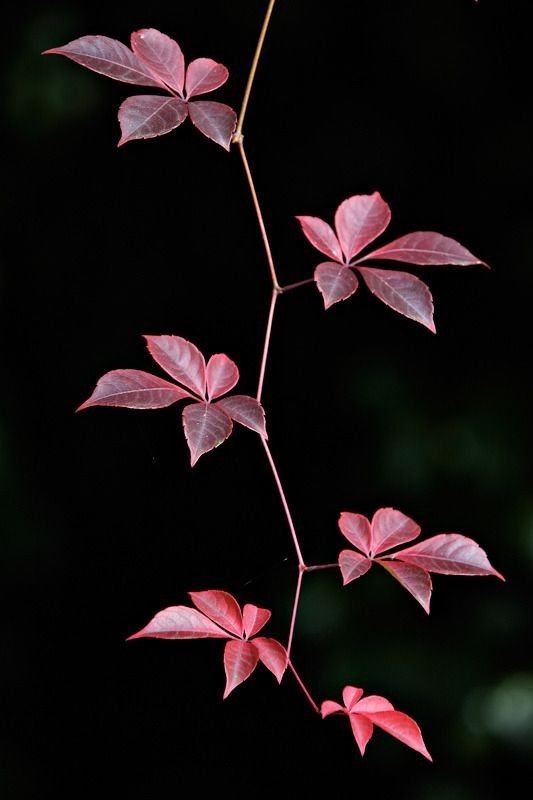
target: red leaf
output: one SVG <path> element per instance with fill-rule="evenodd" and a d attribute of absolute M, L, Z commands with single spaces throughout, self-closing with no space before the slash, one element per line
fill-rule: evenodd
<path fill-rule="evenodd" d="M 189 113 L 192 122 L 204 135 L 220 145 L 225 149 L 229 151 L 232 137 L 236 127 L 237 117 L 232 108 L 222 103 L 210 101 L 194 101 L 189 104 Z"/>
<path fill-rule="evenodd" d="M 325 308 L 327 309 L 338 302 L 346 299 L 356 292 L 359 284 L 358 279 L 351 269 L 343 265 L 331 262 L 323 262 L 316 267 L 314 274 L 314 279 L 320 292 L 323 296 Z"/>
<path fill-rule="evenodd" d="M 384 697 L 376 695 L 369 695 L 352 705 L 351 712 L 359 714 L 366 714 L 390 710 L 394 710 L 393 705 Z"/>
<path fill-rule="evenodd" d="M 210 92 L 218 88 L 226 82 L 229 76 L 229 72 L 225 66 L 208 58 L 198 58 L 190 63 L 187 69 L 185 88 L 188 98 Z"/>
<path fill-rule="evenodd" d="M 372 561 L 364 556 L 352 550 L 343 550 L 339 555 L 339 565 L 343 578 L 343 585 L 346 585 L 350 582 L 364 575 L 371 567 Z"/>
<path fill-rule="evenodd" d="M 417 538 L 420 534 L 421 528 L 417 523 L 398 510 L 388 507 L 377 510 L 372 519 L 372 555 L 377 555 L 391 548 Z"/>
<path fill-rule="evenodd" d="M 192 601 L 197 608 L 214 622 L 236 636 L 242 637 L 243 629 L 243 622 L 240 608 L 237 602 L 233 596 L 226 592 L 218 590 L 209 590 L 200 592 L 189 592 Z"/>
<path fill-rule="evenodd" d="M 131 34 L 131 44 L 134 52 L 156 78 L 182 95 L 185 73 L 185 65 L 183 53 L 177 42 L 156 29 L 150 28 L 137 31 Z"/>
<path fill-rule="evenodd" d="M 120 42 L 108 37 L 107 36 L 85 36 L 72 41 L 64 46 L 47 50 L 42 54 L 58 54 L 63 55 L 95 72 L 102 74 L 119 81 L 137 85 L 161 87 L 162 83 L 154 76 L 129 48 Z"/>
<path fill-rule="evenodd" d="M 385 230 L 390 221 L 391 215 L 390 208 L 377 191 L 370 195 L 355 195 L 342 202 L 337 209 L 335 216 L 335 225 L 338 239 L 347 260 L 350 260 Z"/>
<path fill-rule="evenodd" d="M 420 265 L 451 265 L 464 266 L 476 264 L 486 265 L 455 240 L 434 232 L 420 231 L 405 235 L 363 257 L 359 261 L 365 261 L 376 258 L 385 259 Z"/>
<path fill-rule="evenodd" d="M 358 267 L 359 271 L 368 287 L 382 302 L 401 314 L 420 323 L 435 333 L 435 327 L 433 319 L 433 303 L 431 294 L 427 286 L 420 279 L 408 273 L 371 268 L 364 268 Z"/>
<path fill-rule="evenodd" d="M 182 415 L 185 434 L 191 455 L 191 466 L 194 466 L 202 455 L 220 445 L 232 433 L 232 422 L 228 415 L 222 410 L 206 403 L 194 403 L 185 408 Z"/>
<path fill-rule="evenodd" d="M 363 690 L 361 688 L 350 686 L 346 686 L 343 690 L 343 701 L 345 705 L 346 710 L 350 711 L 355 704 L 359 701 L 363 694 Z"/>
<path fill-rule="evenodd" d="M 243 621 L 244 631 L 248 639 L 255 635 L 261 630 L 271 617 L 271 612 L 266 609 L 258 607 L 252 604 L 245 604 L 243 611 Z"/>
<path fill-rule="evenodd" d="M 226 643 L 224 654 L 224 662 L 226 677 L 226 685 L 223 697 L 226 698 L 239 684 L 243 682 L 251 675 L 255 668 L 259 659 L 259 653 L 255 646 L 251 642 L 231 640 Z"/>
<path fill-rule="evenodd" d="M 253 643 L 257 649 L 261 661 L 274 675 L 280 684 L 287 665 L 287 654 L 285 648 L 277 641 L 270 638 L 258 637 L 253 640 Z"/>
<path fill-rule="evenodd" d="M 334 701 L 327 700 L 322 702 L 320 710 L 321 715 L 323 719 L 332 714 L 342 712 L 340 713 L 345 713 L 345 708 L 338 703 Z"/>
<path fill-rule="evenodd" d="M 420 753 L 430 761 L 433 761 L 424 743 L 420 729 L 416 722 L 404 713 L 396 711 L 383 711 L 364 715 L 374 724 L 379 727 L 408 746 Z"/>
<path fill-rule="evenodd" d="M 206 368 L 207 386 L 208 395 L 212 400 L 224 394 L 232 389 L 237 383 L 239 379 L 239 371 L 235 363 L 224 354 L 215 354 L 210 358 Z"/>
<path fill-rule="evenodd" d="M 355 714 L 350 714 L 349 718 L 353 734 L 361 755 L 364 756 L 366 746 L 372 736 L 373 730 L 373 725 L 371 721 L 365 717 Z"/>
<path fill-rule="evenodd" d="M 222 629 L 203 614 L 196 610 L 185 606 L 177 606 L 167 608 L 157 613 L 149 623 L 139 631 L 128 638 L 128 640 L 145 637 L 169 639 L 214 638 L 228 638 L 228 633 Z"/>
<path fill-rule="evenodd" d="M 372 548 L 372 530 L 369 520 L 363 515 L 350 512 L 342 512 L 339 518 L 338 525 L 341 532 L 348 540 L 351 544 L 368 556 Z"/>
<path fill-rule="evenodd" d="M 390 558 L 399 559 L 431 572 L 452 575 L 493 575 L 505 581 L 503 576 L 491 566 L 486 554 L 475 541 L 458 534 L 440 534 L 391 555 Z"/>
<path fill-rule="evenodd" d="M 160 336 L 145 336 L 149 352 L 154 360 L 169 374 L 175 379 L 202 397 L 205 397 L 206 381 L 206 369 L 204 357 L 195 345 L 179 336 L 167 335 Z"/>
<path fill-rule="evenodd" d="M 219 407 L 235 421 L 258 433 L 266 439 L 265 414 L 261 404 L 254 398 L 243 395 L 235 395 L 218 401 L 215 405 Z"/>
<path fill-rule="evenodd" d="M 396 578 L 403 587 L 421 604 L 425 611 L 429 614 L 432 588 L 431 578 L 428 572 L 420 567 L 408 563 L 404 563 L 400 561 L 378 560 L 378 563 L 382 565 L 392 576 Z"/>
<path fill-rule="evenodd" d="M 122 134 L 118 143 L 118 147 L 132 140 L 152 138 L 165 134 L 176 128 L 183 123 L 187 116 L 187 104 L 178 98 L 153 95 L 136 95 L 125 100 L 119 108 L 118 115 Z"/>
<path fill-rule="evenodd" d="M 343 257 L 341 247 L 334 232 L 328 223 L 319 218 L 311 216 L 295 216 L 301 225 L 303 233 L 313 246 L 328 257 L 338 262 L 343 262 Z"/>
<path fill-rule="evenodd" d="M 192 398 L 190 394 L 180 387 L 165 380 L 140 370 L 115 370 L 107 373 L 100 378 L 93 393 L 84 403 L 79 406 L 78 411 L 93 406 L 112 406 L 136 409 L 155 409 L 167 407 L 184 398 Z"/>

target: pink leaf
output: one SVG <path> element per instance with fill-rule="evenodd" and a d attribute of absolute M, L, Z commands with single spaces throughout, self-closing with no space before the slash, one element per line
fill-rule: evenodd
<path fill-rule="evenodd" d="M 346 299 L 356 292 L 359 284 L 358 279 L 351 269 L 343 265 L 331 262 L 323 262 L 316 267 L 314 274 L 314 279 L 320 292 L 323 297 L 325 308 L 327 309 L 338 302 Z"/>
<path fill-rule="evenodd" d="M 391 215 L 390 208 L 377 191 L 370 195 L 355 195 L 342 202 L 337 209 L 335 216 L 335 225 L 338 239 L 347 260 L 350 260 L 385 230 L 390 221 Z"/>
<path fill-rule="evenodd" d="M 351 712 L 359 714 L 366 714 L 390 710 L 394 710 L 393 705 L 384 697 L 376 695 L 370 695 L 352 705 Z"/>
<path fill-rule="evenodd" d="M 226 643 L 224 654 L 224 662 L 226 677 L 226 685 L 223 697 L 226 699 L 233 689 L 248 678 L 254 670 L 257 664 L 259 657 L 259 653 L 254 644 L 246 641 L 241 641 L 231 640 Z"/>
<path fill-rule="evenodd" d="M 420 265 L 449 265 L 464 266 L 478 264 L 486 265 L 455 240 L 435 232 L 421 231 L 405 235 L 363 257 L 359 261 L 365 261 L 378 258 L 391 260 Z"/>
<path fill-rule="evenodd" d="M 271 612 L 266 609 L 258 607 L 252 604 L 245 604 L 243 611 L 243 624 L 245 633 L 247 638 L 250 638 L 255 635 L 261 630 L 271 617 Z"/>
<path fill-rule="evenodd" d="M 236 636 L 242 637 L 243 629 L 243 622 L 240 608 L 237 602 L 233 596 L 226 592 L 218 590 L 209 590 L 200 592 L 189 592 L 192 601 L 197 608 L 214 622 Z"/>
<path fill-rule="evenodd" d="M 72 41 L 64 46 L 47 50 L 42 54 L 58 54 L 63 55 L 95 72 L 102 74 L 119 81 L 137 85 L 161 87 L 162 83 L 146 67 L 129 48 L 120 42 L 109 37 L 96 35 L 98 36 L 85 36 Z"/>
<path fill-rule="evenodd" d="M 369 555 L 372 547 L 372 530 L 369 520 L 363 515 L 350 512 L 342 512 L 339 518 L 338 524 L 341 532 L 348 540 L 352 544 L 366 555 Z"/>
<path fill-rule="evenodd" d="M 167 608 L 157 613 L 149 623 L 142 629 L 128 638 L 135 639 L 144 637 L 170 639 L 211 638 L 228 638 L 228 633 L 222 629 L 203 614 L 196 610 L 185 606 L 177 606 Z"/>
<path fill-rule="evenodd" d="M 148 349 L 153 359 L 169 374 L 175 379 L 202 397 L 205 397 L 206 379 L 206 370 L 204 357 L 195 345 L 179 336 L 167 335 L 160 336 L 145 336 Z"/>
<path fill-rule="evenodd" d="M 215 354 L 210 358 L 206 368 L 207 384 L 207 389 L 210 399 L 212 400 L 229 391 L 235 386 L 239 379 L 239 371 L 235 363 L 224 354 Z"/>
<path fill-rule="evenodd" d="M 425 611 L 429 614 L 432 588 L 431 578 L 428 572 L 420 567 L 407 563 L 402 563 L 401 561 L 377 560 L 392 576 L 396 578 L 403 587 L 421 604 Z"/>
<path fill-rule="evenodd" d="M 363 690 L 361 688 L 350 686 L 344 687 L 342 695 L 346 710 L 350 711 L 354 705 L 359 701 L 363 694 Z"/>
<path fill-rule="evenodd" d="M 491 566 L 486 554 L 474 540 L 458 534 L 439 534 L 418 544 L 390 555 L 390 558 L 399 559 L 431 572 L 452 575 L 493 575 L 503 580 L 503 576 Z"/>
<path fill-rule="evenodd" d="M 364 556 L 352 550 L 343 550 L 339 555 L 338 563 L 343 577 L 343 586 L 365 574 L 372 567 L 372 561 Z"/>
<path fill-rule="evenodd" d="M 195 403 L 184 408 L 182 417 L 185 434 L 191 455 L 191 466 L 194 466 L 202 455 L 220 445 L 232 433 L 232 422 L 228 415 L 223 411 L 215 406 L 204 403 Z"/>
<path fill-rule="evenodd" d="M 185 73 L 185 65 L 183 53 L 176 41 L 155 29 L 151 28 L 137 31 L 131 34 L 131 44 L 134 52 L 156 78 L 182 95 Z"/>
<path fill-rule="evenodd" d="M 218 88 L 226 82 L 229 76 L 229 72 L 225 66 L 208 58 L 198 58 L 190 63 L 187 69 L 185 88 L 188 98 L 210 92 Z"/>
<path fill-rule="evenodd" d="M 321 715 L 323 719 L 332 714 L 337 713 L 345 713 L 345 708 L 338 703 L 334 701 L 327 700 L 322 702 L 320 710 Z"/>
<path fill-rule="evenodd" d="M 126 99 L 119 108 L 118 115 L 122 134 L 118 143 L 119 147 L 131 140 L 153 138 L 165 134 L 176 128 L 183 123 L 187 116 L 187 104 L 178 98 L 153 95 L 136 95 Z"/>
<path fill-rule="evenodd" d="M 259 658 L 264 665 L 273 673 L 279 683 L 281 683 L 282 678 L 287 666 L 287 654 L 285 648 L 277 641 L 270 638 L 258 637 L 253 640 L 253 643 L 256 647 L 259 654 Z"/>
<path fill-rule="evenodd" d="M 361 755 L 364 756 L 366 746 L 372 736 L 373 730 L 373 725 L 371 721 L 365 717 L 350 713 L 349 718 L 353 734 Z"/>
<path fill-rule="evenodd" d="M 398 510 L 388 507 L 377 510 L 374 515 L 372 521 L 372 555 L 377 555 L 391 548 L 417 538 L 420 534 L 421 528 L 417 523 Z"/>
<path fill-rule="evenodd" d="M 189 393 L 180 387 L 165 380 L 140 370 L 115 370 L 107 373 L 100 378 L 92 394 L 77 410 L 81 410 L 93 406 L 112 406 L 136 409 L 155 409 L 167 407 L 184 398 L 192 397 Z"/>
<path fill-rule="evenodd" d="M 340 245 L 334 232 L 328 223 L 319 218 L 311 216 L 295 216 L 300 223 L 303 233 L 313 246 L 322 253 L 335 261 L 340 262 L 344 261 Z"/>
<path fill-rule="evenodd" d="M 236 422 L 258 433 L 266 439 L 265 414 L 261 404 L 254 398 L 243 395 L 235 395 L 230 397 L 224 398 L 216 403 L 216 407 L 220 407 Z"/>
<path fill-rule="evenodd" d="M 371 268 L 358 268 L 368 287 L 382 302 L 401 314 L 420 323 L 435 333 L 435 327 L 433 319 L 433 303 L 431 294 L 427 286 L 420 279 L 408 273 Z"/>
<path fill-rule="evenodd" d="M 237 117 L 232 108 L 222 103 L 210 101 L 194 101 L 189 104 L 189 113 L 192 122 L 204 135 L 220 145 L 225 149 L 229 151 L 232 137 L 236 127 Z"/>
<path fill-rule="evenodd" d="M 429 760 L 433 761 L 424 743 L 420 729 L 416 722 L 404 713 L 396 711 L 383 711 L 365 715 L 373 724 L 379 727 L 408 746 L 420 753 Z"/>

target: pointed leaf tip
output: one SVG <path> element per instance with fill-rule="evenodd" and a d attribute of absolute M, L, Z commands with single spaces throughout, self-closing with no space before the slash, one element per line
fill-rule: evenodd
<path fill-rule="evenodd" d="M 232 421 L 226 412 L 215 405 L 204 403 L 195 403 L 185 407 L 182 414 L 183 426 L 191 457 L 191 467 L 194 467 L 201 456 L 217 447 L 229 437 L 232 431 Z"/>
<path fill-rule="evenodd" d="M 226 643 L 224 654 L 224 663 L 226 678 L 226 686 L 222 699 L 226 699 L 233 690 L 250 676 L 256 668 L 259 658 L 259 652 L 252 642 L 244 641 L 231 640 Z"/>
<path fill-rule="evenodd" d="M 241 637 L 243 633 L 243 619 L 239 605 L 233 596 L 227 592 L 219 590 L 208 590 L 199 592 L 189 592 L 192 601 L 197 608 L 210 619 L 218 625 L 224 628 L 232 634 Z"/>
<path fill-rule="evenodd" d="M 432 296 L 429 289 L 425 283 L 415 276 L 409 273 L 364 267 L 357 268 L 371 292 L 386 305 L 404 316 L 418 322 L 429 329 L 433 333 L 437 333 L 433 317 L 434 308 Z"/>

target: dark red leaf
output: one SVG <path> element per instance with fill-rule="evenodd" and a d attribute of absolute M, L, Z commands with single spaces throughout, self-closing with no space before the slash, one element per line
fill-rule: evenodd
<path fill-rule="evenodd" d="M 195 403 L 186 407 L 183 411 L 183 423 L 185 434 L 191 455 L 191 466 L 194 466 L 202 455 L 220 445 L 232 433 L 232 423 L 230 417 L 221 409 L 216 406 L 205 403 Z"/>
<path fill-rule="evenodd" d="M 211 400 L 215 399 L 229 391 L 236 385 L 239 379 L 239 371 L 235 363 L 224 354 L 215 354 L 210 358 L 206 368 L 207 386 L 208 394 Z"/>
<path fill-rule="evenodd" d="M 343 262 L 343 256 L 341 248 L 337 238 L 334 232 L 328 223 L 319 218 L 311 216 L 295 216 L 300 223 L 304 234 L 314 247 L 327 256 L 335 261 L 339 262 Z"/>
<path fill-rule="evenodd" d="M 234 597 L 230 594 L 226 592 L 218 590 L 209 590 L 200 592 L 189 592 L 192 601 L 197 608 L 214 622 L 236 636 L 242 637 L 243 631 L 243 621 L 240 608 Z"/>
<path fill-rule="evenodd" d="M 383 560 L 377 560 L 391 575 L 397 579 L 402 586 L 421 604 L 425 611 L 429 614 L 432 588 L 431 578 L 428 572 L 420 567 L 399 561 Z"/>
<path fill-rule="evenodd" d="M 192 122 L 204 135 L 220 145 L 225 149 L 229 151 L 232 137 L 236 127 L 237 117 L 232 108 L 222 103 L 210 101 L 194 101 L 189 104 L 189 113 Z"/>
<path fill-rule="evenodd" d="M 338 302 L 346 299 L 356 292 L 359 283 L 357 277 L 350 268 L 334 262 L 323 262 L 316 267 L 314 274 L 314 279 L 320 292 L 323 296 L 325 308 L 327 309 Z"/>
<path fill-rule="evenodd" d="M 420 323 L 435 333 L 435 327 L 433 319 L 433 303 L 431 294 L 427 286 L 420 279 L 408 273 L 371 268 L 357 267 L 368 287 L 382 302 L 401 314 Z"/>
<path fill-rule="evenodd" d="M 199 611 L 185 606 L 177 606 L 167 608 L 157 613 L 149 623 L 139 631 L 128 638 L 133 639 L 147 637 L 152 638 L 175 639 L 208 638 L 228 638 L 228 633 L 222 629 Z"/>
<path fill-rule="evenodd" d="M 351 260 L 367 245 L 383 232 L 389 224 L 391 216 L 390 208 L 377 191 L 370 195 L 355 195 L 342 202 L 337 209 L 335 216 L 335 225 L 338 239 L 347 260 Z"/>
<path fill-rule="evenodd" d="M 491 566 L 486 554 L 475 541 L 458 534 L 439 534 L 413 546 L 392 554 L 390 558 L 398 559 L 431 572 L 452 575 L 493 575 L 503 580 L 503 576 Z"/>
<path fill-rule="evenodd" d="M 169 374 L 175 379 L 200 396 L 205 398 L 206 380 L 206 369 L 204 357 L 195 345 L 179 336 L 167 335 L 159 336 L 145 336 L 149 352 L 154 360 Z"/>
<path fill-rule="evenodd" d="M 253 643 L 257 649 L 261 661 L 274 675 L 280 684 L 287 665 L 287 654 L 285 648 L 277 641 L 270 638 L 258 637 L 253 640 Z"/>
<path fill-rule="evenodd" d="M 434 232 L 420 231 L 405 235 L 361 258 L 360 262 L 372 259 L 385 259 L 420 265 L 451 265 L 464 266 L 476 264 L 485 264 L 455 240 Z"/>
<path fill-rule="evenodd" d="M 342 512 L 338 521 L 338 525 L 341 532 L 348 540 L 352 544 L 366 555 L 369 556 L 372 549 L 372 529 L 369 520 L 363 515 L 350 512 Z"/>
<path fill-rule="evenodd" d="M 214 406 L 219 407 L 235 421 L 258 433 L 266 439 L 265 414 L 261 404 L 254 398 L 243 395 L 234 395 L 218 401 Z"/>
<path fill-rule="evenodd" d="M 248 678 L 253 672 L 259 660 L 259 652 L 252 642 L 231 640 L 226 643 L 224 654 L 224 662 L 226 677 L 226 685 L 223 697 L 226 699 L 233 689 Z"/>
<path fill-rule="evenodd" d="M 271 612 L 266 609 L 258 607 L 252 604 L 245 604 L 243 611 L 243 624 L 245 633 L 247 638 L 250 638 L 255 635 L 261 630 L 271 617 Z"/>
<path fill-rule="evenodd" d="M 338 563 L 343 577 L 343 586 L 365 574 L 371 567 L 372 561 L 364 556 L 352 550 L 343 550 L 339 555 Z"/>
<path fill-rule="evenodd" d="M 388 507 L 377 510 L 372 519 L 372 555 L 377 555 L 396 546 L 407 542 L 417 538 L 420 534 L 421 528 L 417 523 L 398 510 Z"/>
<path fill-rule="evenodd" d="M 81 410 L 93 406 L 112 406 L 136 409 L 155 409 L 167 407 L 182 399 L 193 397 L 189 393 L 180 387 L 165 380 L 140 370 L 115 370 L 105 374 L 98 382 L 92 394 L 77 410 Z"/>
<path fill-rule="evenodd" d="M 222 64 L 218 63 L 211 59 L 207 58 L 198 58 L 190 63 L 187 69 L 185 88 L 186 92 L 188 98 L 210 92 L 218 88 L 227 81 L 229 74 L 227 68 Z"/>
<path fill-rule="evenodd" d="M 150 28 L 137 31 L 131 34 L 131 42 L 132 48 L 137 57 L 147 66 L 149 70 L 157 79 L 182 95 L 185 75 L 185 65 L 183 53 L 177 42 L 156 29 Z"/>
<path fill-rule="evenodd" d="M 153 138 L 167 133 L 181 125 L 187 117 L 187 104 L 178 98 L 153 95 L 138 95 L 127 98 L 121 105 L 118 114 L 122 134 L 118 143 L 118 147 L 132 140 Z"/>

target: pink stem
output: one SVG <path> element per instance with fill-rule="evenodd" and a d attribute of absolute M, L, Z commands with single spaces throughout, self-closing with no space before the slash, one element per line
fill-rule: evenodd
<path fill-rule="evenodd" d="M 339 563 L 327 563 L 329 564 L 324 564 L 307 566 L 305 570 L 307 572 L 322 570 L 326 569 L 339 568 Z"/>
<path fill-rule="evenodd" d="M 299 571 L 293 606 L 290 626 L 287 645 L 287 655 L 290 656 L 296 621 L 303 579 L 306 569 L 305 567 L 299 566 Z"/>
<path fill-rule="evenodd" d="M 266 368 L 268 359 L 272 327 L 276 303 L 279 293 L 274 286 L 272 292 L 271 301 L 267 323 L 264 342 L 257 392 L 256 396 L 259 403 L 261 400 Z"/>
<path fill-rule="evenodd" d="M 288 666 L 291 670 L 295 678 L 303 692 L 313 709 L 316 713 L 320 713 L 319 707 L 311 695 L 309 691 L 305 685 L 299 674 L 292 663 L 289 658 L 288 662 Z"/>
<path fill-rule="evenodd" d="M 277 469 L 270 450 L 266 440 L 261 437 L 261 441 L 265 450 L 274 478 L 277 487 L 288 524 L 298 560 L 299 567 L 305 569 L 305 565 L 292 517 L 284 491 Z"/>
<path fill-rule="evenodd" d="M 303 280 L 284 286 L 280 287 L 280 293 L 284 293 L 289 291 L 314 282 L 314 278 L 311 278 Z"/>

